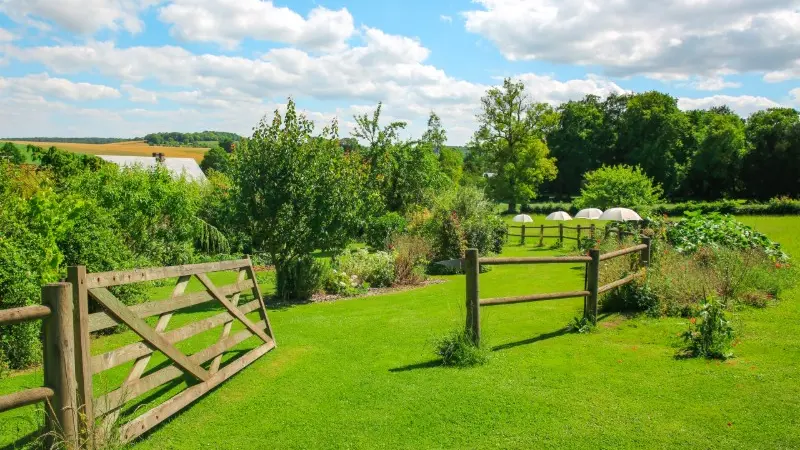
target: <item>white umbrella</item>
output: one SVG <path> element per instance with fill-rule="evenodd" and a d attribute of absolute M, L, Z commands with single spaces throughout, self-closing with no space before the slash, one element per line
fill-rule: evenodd
<path fill-rule="evenodd" d="M 512 222 L 532 223 L 533 219 L 529 216 L 524 214 L 522 214 L 515 216 L 512 220 L 514 221 Z"/>
<path fill-rule="evenodd" d="M 595 220 L 601 217 L 603 213 L 603 211 L 599 209 L 595 208 L 587 208 L 581 210 L 576 214 L 575 218 L 580 218 L 584 219 Z"/>
<path fill-rule="evenodd" d="M 572 220 L 572 217 L 567 213 L 563 211 L 558 211 L 552 213 L 546 217 L 546 220 L 565 221 Z"/>
<path fill-rule="evenodd" d="M 636 212 L 630 209 L 626 208 L 613 208 L 606 211 L 600 216 L 599 220 L 622 221 L 620 222 L 633 221 L 641 221 L 642 219 Z"/>

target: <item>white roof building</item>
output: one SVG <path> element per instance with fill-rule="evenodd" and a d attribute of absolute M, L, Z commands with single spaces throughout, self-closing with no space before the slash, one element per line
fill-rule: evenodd
<path fill-rule="evenodd" d="M 119 165 L 121 167 L 131 167 L 138 166 L 147 169 L 153 168 L 160 164 L 164 166 L 173 176 L 178 177 L 184 174 L 187 179 L 195 181 L 205 181 L 206 177 L 196 160 L 189 158 L 163 158 L 163 162 L 158 162 L 157 157 L 122 156 L 112 155 L 96 155 L 105 161 Z"/>

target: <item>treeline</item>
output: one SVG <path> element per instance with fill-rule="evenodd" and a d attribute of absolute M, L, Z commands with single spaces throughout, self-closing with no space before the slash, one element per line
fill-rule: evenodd
<path fill-rule="evenodd" d="M 176 146 L 198 146 L 202 142 L 214 141 L 219 142 L 221 147 L 225 147 L 222 143 L 239 141 L 242 138 L 238 134 L 218 131 L 204 131 L 200 132 L 185 133 L 175 132 L 161 132 L 148 134 L 144 136 L 144 141 L 151 145 Z"/>
<path fill-rule="evenodd" d="M 138 137 L 132 138 L 112 138 L 90 137 L 71 138 L 61 137 L 18 137 L 20 138 L 11 137 L 0 139 L 6 141 L 16 141 L 37 142 L 70 143 L 93 144 L 104 144 L 135 141 L 142 140 Z"/>
<path fill-rule="evenodd" d="M 604 99 L 590 95 L 581 100 L 566 102 L 552 111 L 543 106 L 544 138 L 556 162 L 557 176 L 542 186 L 542 190 L 556 197 L 565 198 L 580 191 L 583 174 L 605 165 L 627 164 L 639 166 L 662 187 L 667 198 L 678 199 L 712 200 L 722 198 L 748 198 L 765 200 L 777 196 L 798 196 L 800 192 L 800 117 L 795 109 L 775 108 L 757 111 L 744 120 L 726 106 L 704 110 L 680 111 L 675 98 L 667 94 L 654 91 L 627 95 L 612 95 Z"/>

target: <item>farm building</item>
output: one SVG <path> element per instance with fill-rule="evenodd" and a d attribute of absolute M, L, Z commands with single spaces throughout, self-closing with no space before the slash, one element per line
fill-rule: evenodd
<path fill-rule="evenodd" d="M 159 164 L 168 169 L 173 176 L 178 177 L 184 174 L 189 180 L 200 181 L 205 181 L 206 178 L 197 161 L 191 158 L 169 158 L 165 157 L 161 154 L 154 154 L 154 157 L 127 156 L 107 155 L 96 155 L 101 159 L 118 165 L 122 167 L 130 167 L 139 166 L 143 168 L 152 168 Z"/>

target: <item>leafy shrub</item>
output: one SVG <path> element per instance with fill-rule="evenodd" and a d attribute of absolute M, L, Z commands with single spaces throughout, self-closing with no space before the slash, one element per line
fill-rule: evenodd
<path fill-rule="evenodd" d="M 455 211 L 450 212 L 442 212 L 439 214 L 438 227 L 433 237 L 433 246 L 434 260 L 438 261 L 463 258 L 467 248 L 467 242 L 465 234 L 460 221 Z"/>
<path fill-rule="evenodd" d="M 654 185 L 652 180 L 637 166 L 618 165 L 618 166 L 605 166 L 584 175 L 584 186 L 581 190 L 581 195 L 573 201 L 577 208 L 585 208 L 592 207 L 604 209 L 622 206 L 632 208 L 639 208 L 654 205 L 660 200 L 663 191 L 659 185 Z"/>
<path fill-rule="evenodd" d="M 395 283 L 401 285 L 412 285 L 421 283 L 426 279 L 425 268 L 430 263 L 431 253 L 431 247 L 427 240 L 420 236 L 406 235 L 395 236 L 392 245 L 394 248 L 395 262 L 394 260 L 395 276 Z"/>
<path fill-rule="evenodd" d="M 408 224 L 404 218 L 395 212 L 391 212 L 369 220 L 367 227 L 365 238 L 367 245 L 374 249 L 383 250 L 388 249 L 392 236 L 396 234 L 401 233 L 405 230 Z"/>
<path fill-rule="evenodd" d="M 352 296 L 362 294 L 368 290 L 368 285 L 359 280 L 356 275 L 349 275 L 342 271 L 336 269 L 332 269 L 327 272 L 327 277 L 324 284 L 324 288 L 327 293 L 344 296 Z"/>
<path fill-rule="evenodd" d="M 567 325 L 567 329 L 572 332 L 576 332 L 582 334 L 590 333 L 595 329 L 595 325 L 588 318 L 584 317 L 573 317 L 572 321 Z"/>
<path fill-rule="evenodd" d="M 667 235 L 670 242 L 678 252 L 691 253 L 704 246 L 721 247 L 744 250 L 751 249 L 759 249 L 778 261 L 786 261 L 789 257 L 780 249 L 780 244 L 772 242 L 768 237 L 737 221 L 732 216 L 715 213 L 704 215 L 697 212 L 689 212 L 684 219 L 668 229 Z"/>
<path fill-rule="evenodd" d="M 687 346 L 684 350 L 686 355 L 714 359 L 726 359 L 733 356 L 732 346 L 735 336 L 733 326 L 726 316 L 724 304 L 715 298 L 710 298 L 701 304 L 698 318 L 691 318 L 690 326 L 683 336 Z"/>
<path fill-rule="evenodd" d="M 468 247 L 477 249 L 481 255 L 501 252 L 506 239 L 507 225 L 494 211 L 494 204 L 488 200 L 482 191 L 476 188 L 463 187 L 457 191 L 452 203 L 452 209 L 460 220 Z"/>
<path fill-rule="evenodd" d="M 360 281 L 368 283 L 372 287 L 387 287 L 392 285 L 395 280 L 395 274 L 394 259 L 392 255 L 386 252 L 380 251 L 371 253 L 364 249 L 360 249 L 355 251 L 346 251 L 337 256 L 334 263 L 337 269 L 348 274 L 357 276 Z"/>
<path fill-rule="evenodd" d="M 472 341 L 467 331 L 463 329 L 459 329 L 451 332 L 436 343 L 436 353 L 442 360 L 442 364 L 446 366 L 464 367 L 468 367 L 485 364 L 488 360 L 488 352 L 484 346 L 475 346 Z"/>
<path fill-rule="evenodd" d="M 287 301 L 291 300 L 304 301 L 310 299 L 313 295 L 321 290 L 327 277 L 326 269 L 328 269 L 327 265 L 319 262 L 310 256 L 303 256 L 285 262 L 276 268 L 276 272 L 277 276 L 276 285 L 279 296 L 282 300 Z"/>

